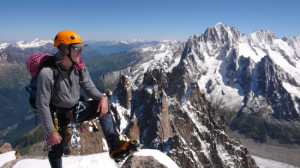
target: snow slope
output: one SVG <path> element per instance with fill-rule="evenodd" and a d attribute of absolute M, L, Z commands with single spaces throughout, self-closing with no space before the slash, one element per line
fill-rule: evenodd
<path fill-rule="evenodd" d="M 104 151 L 104 153 L 95 154 L 84 156 L 75 156 L 63 157 L 63 167 L 66 168 L 117 168 L 122 166 L 123 164 L 122 162 L 117 164 L 110 158 L 108 153 Z M 178 168 L 178 167 L 175 162 L 168 157 L 168 156 L 161 152 L 157 150 L 147 149 L 143 149 L 136 153 L 135 154 L 135 155 L 140 156 L 152 156 L 161 163 L 169 167 L 170 168 Z M 50 163 L 49 165 L 48 159 L 24 159 L 19 161 L 12 167 L 15 168 L 50 168 Z M 0 157 L 0 166 L 4 165 L 7 162 L 11 161 L 15 159 L 14 152 L 7 152 L 9 153 L 1 154 Z"/>
<path fill-rule="evenodd" d="M 2 166 L 7 162 L 9 162 L 16 159 L 15 152 L 16 151 L 11 151 L 6 153 L 0 154 L 0 168 Z"/>
<path fill-rule="evenodd" d="M 66 168 L 109 168 L 116 168 L 121 167 L 124 163 L 117 164 L 109 157 L 108 153 L 101 153 L 97 154 L 83 156 L 77 156 L 63 157 L 63 167 Z M 157 150 L 144 149 L 134 154 L 140 156 L 152 156 L 160 162 L 170 168 L 174 168 L 179 167 L 169 157 Z M 19 161 L 15 164 L 13 168 L 51 168 L 47 159 L 25 159 Z M 281 167 L 297 168 L 294 166 L 272 160 L 270 160 L 255 156 L 253 156 L 257 164 L 261 168 L 283 168 Z M 13 152 L 8 152 L 0 155 L 0 167 L 6 163 L 15 159 L 15 151 L 11 151 Z"/>

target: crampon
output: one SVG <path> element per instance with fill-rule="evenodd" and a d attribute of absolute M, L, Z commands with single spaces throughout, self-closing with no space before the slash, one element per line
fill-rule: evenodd
<path fill-rule="evenodd" d="M 133 140 L 135 141 L 129 141 L 125 143 L 117 150 L 110 152 L 110 157 L 117 163 L 121 162 L 132 156 L 134 153 L 141 149 L 143 145 L 138 142 L 139 141 Z"/>

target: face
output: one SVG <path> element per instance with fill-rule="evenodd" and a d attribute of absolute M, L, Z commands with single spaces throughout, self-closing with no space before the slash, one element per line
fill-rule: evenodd
<path fill-rule="evenodd" d="M 80 61 L 80 55 L 82 52 L 82 48 L 80 47 L 72 47 L 71 50 L 71 56 L 72 60 L 76 63 Z"/>

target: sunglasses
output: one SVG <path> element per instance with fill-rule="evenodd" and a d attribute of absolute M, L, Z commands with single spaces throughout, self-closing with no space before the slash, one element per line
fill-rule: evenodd
<path fill-rule="evenodd" d="M 79 52 L 80 51 L 82 51 L 82 47 L 79 47 L 73 46 L 72 49 Z"/>

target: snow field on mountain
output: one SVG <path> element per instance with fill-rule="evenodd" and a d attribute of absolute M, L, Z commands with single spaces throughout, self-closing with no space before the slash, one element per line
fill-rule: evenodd
<path fill-rule="evenodd" d="M 0 43 L 0 50 L 6 48 L 9 44 L 10 43 Z"/>
<path fill-rule="evenodd" d="M 198 84 L 200 87 L 201 92 L 206 94 L 206 97 L 212 104 L 217 105 L 223 105 L 230 104 L 230 106 L 231 110 L 235 110 L 240 108 L 243 104 L 243 96 L 245 95 L 241 95 L 239 91 L 239 86 L 232 87 L 224 85 L 224 80 L 228 79 L 227 78 L 225 73 L 226 71 L 222 65 L 222 61 L 218 60 L 214 57 L 205 57 L 204 61 L 199 65 L 208 65 L 210 66 L 205 69 L 206 71 L 206 75 L 201 76 L 200 81 L 199 79 Z M 221 99 L 219 98 L 224 97 Z M 209 84 L 210 81 L 210 86 Z"/>
<path fill-rule="evenodd" d="M 53 41 L 51 40 L 43 40 L 35 39 L 35 40 L 30 42 L 20 41 L 16 43 L 17 45 L 18 46 L 22 49 L 30 48 L 34 48 L 42 46 L 48 43 L 53 43 Z"/>
<path fill-rule="evenodd" d="M 256 63 L 260 61 L 262 57 L 266 55 L 260 48 L 258 48 L 248 45 L 250 44 L 244 43 L 240 43 L 238 44 L 239 54 L 240 56 L 249 57 L 255 62 L 256 62 Z"/>
<path fill-rule="evenodd" d="M 138 79 L 143 77 L 143 75 L 140 75 L 152 70 L 156 68 L 158 69 L 162 69 L 167 72 L 169 72 L 176 66 L 177 66 L 180 61 L 180 57 L 175 57 L 174 59 L 175 54 L 174 52 L 178 50 L 178 46 L 181 44 L 179 42 L 171 41 L 166 41 L 154 47 L 144 47 L 140 50 L 141 54 L 148 52 L 151 53 L 148 59 L 133 67 L 133 71 L 131 76 L 134 82 L 141 79 Z"/>

